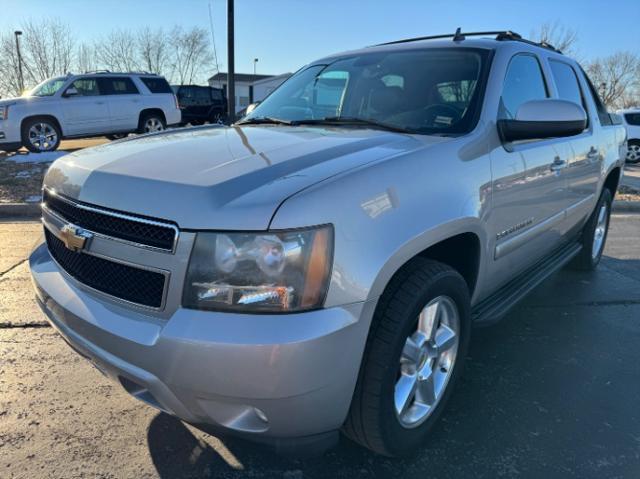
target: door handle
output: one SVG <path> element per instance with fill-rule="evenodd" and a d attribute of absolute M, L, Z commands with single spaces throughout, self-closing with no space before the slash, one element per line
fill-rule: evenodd
<path fill-rule="evenodd" d="M 598 161 L 600 157 L 600 156 L 596 148 L 592 146 L 587 154 L 587 159 L 589 159 L 591 161 Z"/>
<path fill-rule="evenodd" d="M 97 101 L 94 103 L 100 105 L 104 104 L 104 101 Z"/>
<path fill-rule="evenodd" d="M 558 171 L 566 167 L 566 161 L 562 159 L 558 156 L 556 156 L 553 162 L 550 166 L 551 171 Z"/>

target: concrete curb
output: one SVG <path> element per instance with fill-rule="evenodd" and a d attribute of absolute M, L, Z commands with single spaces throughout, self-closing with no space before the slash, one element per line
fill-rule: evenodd
<path fill-rule="evenodd" d="M 38 218 L 41 216 L 40 202 L 37 203 L 0 203 L 0 219 L 13 218 L 19 217 Z"/>
<path fill-rule="evenodd" d="M 0 204 L 0 220 L 10 218 L 16 218 L 20 217 L 25 218 L 38 218 L 41 216 L 40 203 L 6 203 L 4 204 Z M 613 212 L 618 213 L 622 212 L 633 213 L 640 212 L 640 201 L 613 201 Z"/>

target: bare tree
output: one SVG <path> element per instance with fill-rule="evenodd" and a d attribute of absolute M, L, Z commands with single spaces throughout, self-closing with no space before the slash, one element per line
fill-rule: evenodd
<path fill-rule="evenodd" d="M 139 64 L 145 70 L 154 73 L 162 73 L 166 71 L 169 63 L 169 57 L 168 38 L 164 31 L 160 29 L 153 31 L 148 27 L 146 27 L 137 33 L 137 53 L 139 57 Z"/>
<path fill-rule="evenodd" d="M 547 22 L 542 24 L 537 32 L 532 32 L 531 37 L 536 41 L 549 44 L 561 51 L 573 57 L 575 57 L 577 53 L 576 45 L 578 41 L 578 36 L 576 31 L 570 28 L 565 27 L 558 22 Z"/>
<path fill-rule="evenodd" d="M 76 60 L 75 65 L 78 72 L 83 73 L 81 72 L 93 71 L 97 69 L 95 54 L 95 49 L 92 45 L 85 43 L 81 43 L 77 49 Z"/>
<path fill-rule="evenodd" d="M 21 95 L 18 68 L 18 61 L 13 32 L 8 32 L 0 37 L 0 98 L 17 96 Z"/>
<path fill-rule="evenodd" d="M 54 18 L 55 19 L 46 19 L 38 22 L 31 20 L 24 22 L 22 26 L 23 33 L 22 38 L 22 53 L 25 78 L 25 84 L 32 86 L 53 76 L 66 74 L 70 70 L 73 60 L 73 40 L 69 26 Z"/>
<path fill-rule="evenodd" d="M 587 71 L 594 86 L 598 89 L 603 101 L 607 107 L 613 109 L 619 107 L 623 107 L 627 104 L 637 100 L 639 84 L 640 60 L 637 54 L 629 52 L 618 52 L 614 54 L 603 58 L 598 58 L 587 65 Z"/>
<path fill-rule="evenodd" d="M 190 84 L 202 78 L 203 74 L 211 72 L 213 65 L 213 57 L 211 53 L 207 31 L 199 27 L 194 27 L 187 31 L 183 30 L 181 26 L 175 26 L 170 34 L 171 56 L 171 64 L 172 70 L 170 76 L 172 80 L 181 84 Z"/>
<path fill-rule="evenodd" d="M 114 30 L 105 37 L 95 43 L 95 50 L 97 62 L 99 66 L 113 71 L 123 71 L 121 72 L 134 71 L 140 69 L 136 48 L 136 37 L 130 30 Z"/>

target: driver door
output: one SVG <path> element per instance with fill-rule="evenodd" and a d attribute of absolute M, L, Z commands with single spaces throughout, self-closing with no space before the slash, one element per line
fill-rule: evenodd
<path fill-rule="evenodd" d="M 61 108 L 64 121 L 64 136 L 72 136 L 98 134 L 110 132 L 111 126 L 110 116 L 106 97 L 100 90 L 97 79 L 92 77 L 78 78 L 63 92 L 61 100 Z"/>

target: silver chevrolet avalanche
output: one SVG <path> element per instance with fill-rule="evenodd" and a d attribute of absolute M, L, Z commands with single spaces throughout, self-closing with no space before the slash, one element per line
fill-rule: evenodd
<path fill-rule="evenodd" d="M 458 33 L 454 35 L 408 39 L 327 57 L 302 68 L 241 121 L 229 127 L 208 126 L 151 134 L 69 154 L 51 165 L 44 182 L 42 212 L 45 240 L 29 257 L 39 305 L 68 344 L 137 399 L 196 426 L 277 446 L 284 451 L 302 447 L 327 448 L 342 434 L 378 453 L 395 457 L 417 450 L 442 412 L 461 373 L 473 324 L 493 323 L 540 282 L 566 264 L 592 271 L 600 260 L 607 235 L 611 205 L 621 175 L 626 149 L 626 132 L 606 110 L 581 67 L 548 44 L 535 44 L 512 32 Z"/>

